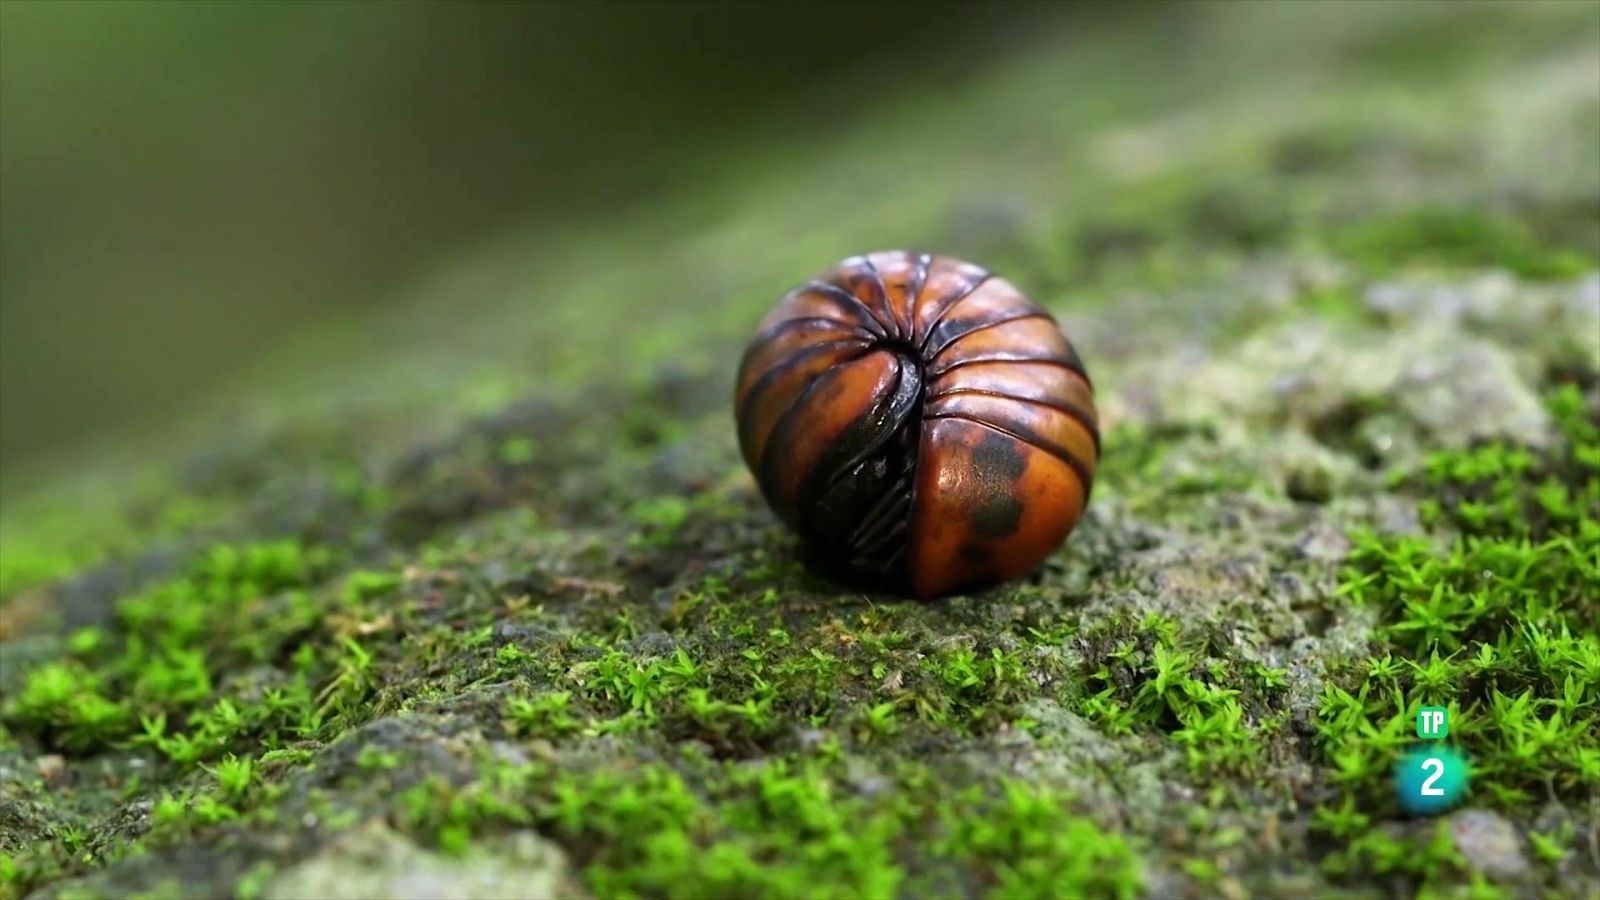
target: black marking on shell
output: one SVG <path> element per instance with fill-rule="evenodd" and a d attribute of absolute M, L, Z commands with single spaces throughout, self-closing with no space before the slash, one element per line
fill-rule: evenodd
<path fill-rule="evenodd" d="M 958 548 L 958 554 L 963 561 L 977 565 L 987 564 L 992 558 L 992 551 L 985 545 L 973 542 L 965 542 Z"/>
<path fill-rule="evenodd" d="M 972 492 L 976 502 L 968 513 L 974 531 L 980 538 L 999 539 L 1014 533 L 1020 525 L 1025 506 L 1015 494 L 1015 483 L 1026 470 L 1027 460 L 1012 439 L 992 430 L 984 434 L 972 451 L 973 466 L 981 475 L 984 489 Z"/>
<path fill-rule="evenodd" d="M 957 419 L 974 424 L 1003 436 L 1025 443 L 1058 458 L 1072 469 L 1084 491 L 1084 501 L 1086 505 L 1093 482 L 1093 476 L 1084 463 L 1067 449 L 1030 431 L 1006 427 L 960 413 L 944 413 L 928 418 L 933 419 Z M 986 469 L 987 463 L 983 461 L 978 461 L 980 469 Z"/>

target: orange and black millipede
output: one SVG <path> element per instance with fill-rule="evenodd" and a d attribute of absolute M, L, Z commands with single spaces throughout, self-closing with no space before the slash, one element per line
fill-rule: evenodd
<path fill-rule="evenodd" d="M 846 582 L 929 597 L 1014 578 L 1032 569 L 1062 543 L 1084 512 L 1100 452 L 1091 382 L 1080 359 L 1051 316 L 1010 283 L 977 266 L 947 257 L 896 251 L 853 257 L 786 294 L 762 322 L 742 360 L 734 399 L 741 450 L 770 506 L 800 535 L 813 565 Z"/>

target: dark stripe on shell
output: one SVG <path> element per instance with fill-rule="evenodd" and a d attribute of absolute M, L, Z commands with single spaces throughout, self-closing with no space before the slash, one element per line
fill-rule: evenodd
<path fill-rule="evenodd" d="M 912 279 L 907 289 L 906 314 L 907 329 L 904 338 L 909 341 L 914 338 L 915 318 L 916 310 L 924 288 L 932 258 L 929 253 L 916 254 L 917 260 Z"/>
<path fill-rule="evenodd" d="M 904 326 L 900 323 L 892 304 L 889 300 L 889 292 L 881 274 L 868 255 L 863 255 L 857 258 L 861 265 L 876 287 L 877 295 L 876 305 L 882 308 L 891 321 L 885 324 L 892 326 L 889 330 L 892 337 L 900 337 L 904 332 Z"/>
<path fill-rule="evenodd" d="M 857 322 L 818 316 L 810 316 L 782 320 L 771 325 L 759 332 L 752 338 L 744 356 L 749 357 L 769 341 L 787 332 L 804 328 L 819 328 L 850 329 L 858 332 L 862 340 L 867 341 L 873 340 L 878 336 Z"/>
<path fill-rule="evenodd" d="M 945 398 L 968 394 L 987 396 L 1022 403 L 1027 403 L 1056 410 L 1069 415 L 1089 433 L 1095 446 L 1097 459 L 1101 450 L 1101 442 L 1100 435 L 1095 417 L 1082 407 L 1063 401 L 1024 397 L 1001 392 L 969 388 L 959 388 L 928 395 L 927 400 L 928 405 Z"/>
<path fill-rule="evenodd" d="M 776 381 L 786 373 L 801 366 L 812 358 L 836 351 L 842 347 L 860 344 L 852 340 L 838 340 L 811 345 L 787 358 L 767 371 L 754 383 L 737 412 L 737 421 L 742 422 L 748 420 L 762 395 Z M 812 383 L 799 393 L 779 418 L 788 415 L 801 398 L 815 383 L 818 378 L 813 378 Z M 860 353 L 841 360 L 838 365 L 847 364 L 869 350 L 865 346 Z"/>
<path fill-rule="evenodd" d="M 1041 309 L 1033 309 L 988 321 L 968 322 L 964 320 L 943 320 L 940 324 L 930 335 L 930 340 L 939 332 L 948 328 L 952 333 L 940 337 L 940 342 L 937 348 L 927 352 L 925 357 L 930 363 L 957 341 L 971 334 L 1002 325 L 1028 319 L 1039 318 L 1054 322 L 1053 317 Z M 963 324 L 969 327 L 962 328 Z"/>
<path fill-rule="evenodd" d="M 822 293 L 848 303 L 858 310 L 863 318 L 861 324 L 879 338 L 886 338 L 888 334 L 885 325 L 861 299 L 839 285 L 819 280 L 812 280 L 794 290 L 798 292 L 811 291 Z"/>
<path fill-rule="evenodd" d="M 1027 357 L 990 354 L 985 356 L 960 359 L 939 367 L 930 366 L 927 373 L 930 381 L 964 366 L 983 363 L 1015 363 L 1053 365 L 1069 370 L 1079 377 L 1092 389 L 1088 376 L 1074 351 L 1062 356 Z"/>
<path fill-rule="evenodd" d="M 928 326 L 928 332 L 919 343 L 919 349 L 923 354 L 923 358 L 927 360 L 926 345 L 929 338 L 943 320 L 950 314 L 953 309 L 979 289 L 993 277 L 993 273 L 985 270 L 982 276 L 971 284 L 966 290 L 946 304 L 945 308 L 940 311 L 935 319 Z"/>

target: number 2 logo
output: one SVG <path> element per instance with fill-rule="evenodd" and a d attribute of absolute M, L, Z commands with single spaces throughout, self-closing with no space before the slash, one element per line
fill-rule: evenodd
<path fill-rule="evenodd" d="M 1425 770 L 1431 770 L 1432 774 L 1421 783 L 1420 790 L 1420 796 L 1443 796 L 1445 791 L 1433 785 L 1445 774 L 1445 766 L 1442 760 L 1436 757 L 1431 757 L 1424 760 L 1420 766 Z"/>
<path fill-rule="evenodd" d="M 1442 813 L 1458 803 L 1464 796 L 1471 770 L 1469 762 L 1459 750 L 1447 745 L 1437 745 L 1430 747 L 1416 747 L 1397 760 L 1394 770 L 1394 784 L 1400 804 L 1410 813 L 1420 815 L 1433 815 Z"/>

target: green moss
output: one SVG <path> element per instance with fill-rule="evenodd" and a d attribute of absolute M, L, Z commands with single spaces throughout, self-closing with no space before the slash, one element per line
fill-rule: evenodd
<path fill-rule="evenodd" d="M 1593 625 L 1600 620 L 1600 471 L 1587 462 L 1597 445 L 1597 428 L 1575 387 L 1556 390 L 1547 401 L 1564 437 L 1560 447 L 1546 451 L 1500 445 L 1431 454 L 1417 482 L 1436 495 L 1426 510 L 1445 538 L 1359 534 L 1340 592 L 1377 613 L 1380 624 L 1378 655 L 1325 689 L 1317 717 L 1318 743 L 1346 797 L 1342 808 L 1319 813 L 1329 832 L 1353 841 L 1328 861 L 1336 871 L 1382 864 L 1405 849 L 1386 849 L 1357 834 L 1369 811 L 1394 811 L 1389 772 L 1400 753 L 1412 743 L 1412 724 L 1421 705 L 1444 706 L 1449 710 L 1452 737 L 1472 759 L 1475 803 L 1514 810 L 1543 797 L 1557 797 L 1581 808 L 1600 794 L 1600 636 Z M 1561 486 L 1562 503 L 1553 507 L 1548 498 L 1552 484 Z"/>
<path fill-rule="evenodd" d="M 911 885 L 905 859 L 923 855 L 939 863 L 945 877 L 995 897 L 1057 896 L 1061 893 L 1133 896 L 1140 886 L 1136 856 L 1122 838 L 1073 813 L 1069 797 L 1017 781 L 1002 781 L 995 792 L 943 789 L 919 766 L 905 768 L 897 791 L 864 796 L 847 790 L 826 758 L 774 759 L 758 765 L 725 765 L 689 756 L 676 765 L 549 772 L 539 766 L 492 766 L 463 788 L 432 777 L 405 791 L 396 805 L 401 824 L 449 852 L 460 852 L 478 831 L 509 824 L 541 826 L 572 850 L 592 890 L 604 896 L 720 897 L 897 896 Z"/>
<path fill-rule="evenodd" d="M 1218 440 L 1215 429 L 1210 423 L 1186 422 L 1180 419 L 1152 426 L 1134 422 L 1122 422 L 1109 429 L 1102 439 L 1103 460 L 1096 474 L 1096 491 L 1124 502 L 1136 513 L 1155 516 L 1180 512 L 1220 493 L 1260 489 L 1260 473 Z"/>
<path fill-rule="evenodd" d="M 832 896 L 893 897 L 905 875 L 894 859 L 893 840 L 905 826 L 892 811 L 872 810 L 869 804 L 836 797 L 833 782 L 806 768 L 793 771 L 782 762 L 725 775 L 723 784 L 705 799 L 697 795 L 680 776 L 668 769 L 648 768 L 622 776 L 602 774 L 559 780 L 541 814 L 565 840 L 601 849 L 585 866 L 585 877 L 597 893 L 612 896 Z"/>
<path fill-rule="evenodd" d="M 939 852 L 982 866 L 989 896 L 1004 898 L 1070 896 L 1134 897 L 1143 888 L 1137 856 L 1119 834 L 1108 833 L 1089 819 L 1072 814 L 1066 797 L 1023 781 L 1002 781 L 1000 796 L 992 800 L 975 791 L 961 799 L 965 802 L 943 806 L 946 834 Z"/>
<path fill-rule="evenodd" d="M 521 465 L 526 464 L 534 460 L 537 450 L 537 445 L 532 439 L 524 436 L 506 438 L 501 444 L 499 450 L 499 457 L 501 462 L 508 465 Z"/>
<path fill-rule="evenodd" d="M 24 593 L 39 589 L 106 564 L 126 560 L 154 546 L 214 530 L 238 511 L 239 499 L 227 493 L 201 494 L 177 489 L 169 477 L 130 477 L 119 493 L 120 502 L 107 509 L 102 500 L 107 491 L 86 485 L 75 485 L 7 499 L 0 528 L 0 607 Z"/>
<path fill-rule="evenodd" d="M 1470 209 L 1441 208 L 1413 210 L 1356 224 L 1334 239 L 1334 247 L 1343 255 L 1379 274 L 1412 264 L 1451 267 L 1502 267 L 1521 277 L 1536 280 L 1574 278 L 1594 269 L 1599 261 L 1593 254 L 1539 240 L 1523 222 Z"/>
<path fill-rule="evenodd" d="M 247 793 L 253 784 L 257 774 L 254 760 L 250 758 L 240 758 L 230 755 L 213 767 L 207 767 L 207 771 L 215 777 L 219 789 L 225 796 L 240 797 Z"/>
<path fill-rule="evenodd" d="M 69 662 L 51 662 L 32 670 L 28 675 L 23 690 L 6 711 L 8 727 L 37 729 L 55 734 L 67 749 L 84 750 L 104 745 L 131 732 L 134 722 L 132 712 L 104 696 L 102 679 L 80 664 Z"/>
<path fill-rule="evenodd" d="M 1192 769 L 1213 773 L 1246 769 L 1260 760 L 1264 738 L 1281 726 L 1285 695 L 1280 674 L 1259 665 L 1245 667 L 1213 657 L 1206 639 L 1168 619 L 1151 615 L 1138 622 L 1114 621 L 1085 635 L 1091 649 L 1084 668 L 1083 695 L 1077 710 L 1113 734 L 1130 734 L 1150 728 L 1168 733 L 1185 751 Z"/>
<path fill-rule="evenodd" d="M 186 766 L 210 758 L 260 727 L 289 727 L 309 698 L 303 681 L 268 689 L 264 697 L 247 705 L 217 691 L 231 663 L 266 659 L 285 641 L 311 626 L 311 611 L 296 589 L 310 582 L 327 562 L 327 553 L 285 541 L 247 545 L 219 544 L 200 556 L 183 576 L 122 599 L 117 606 L 117 634 L 91 628 L 74 634 L 68 646 L 76 659 L 50 662 L 27 671 L 22 692 L 4 706 L 0 716 L 9 729 L 75 753 L 103 751 L 132 738 L 154 746 Z M 169 733 L 169 722 L 186 721 L 187 732 Z M 266 601 L 275 594 L 284 598 L 282 607 L 269 607 Z M 252 617 L 261 619 L 259 629 L 247 628 Z"/>
<path fill-rule="evenodd" d="M 27 589 L 43 585 L 60 579 L 97 561 L 104 556 L 104 551 L 97 548 L 74 550 L 61 545 L 54 540 L 31 540 L 7 535 L 0 538 L 6 550 L 0 557 L 0 601 L 7 600 Z"/>

